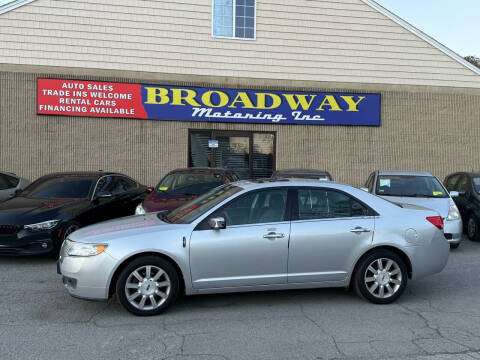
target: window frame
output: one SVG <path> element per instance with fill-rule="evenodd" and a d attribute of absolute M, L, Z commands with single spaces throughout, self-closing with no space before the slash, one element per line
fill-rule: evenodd
<path fill-rule="evenodd" d="M 352 195 L 346 192 L 339 189 L 327 187 L 300 186 L 293 188 L 292 196 L 292 205 L 290 217 L 292 222 L 306 222 L 329 221 L 333 221 L 337 220 L 367 218 L 373 217 L 380 216 L 378 212 L 376 211 L 370 206 L 364 202 Z M 357 202 L 363 206 L 368 210 L 366 215 L 360 216 L 326 218 L 314 219 L 299 219 L 298 192 L 299 189 L 315 190 L 326 191 L 331 191 L 339 193 Z"/>
<path fill-rule="evenodd" d="M 211 35 L 213 38 L 224 39 L 240 40 L 251 41 L 256 41 L 257 37 L 256 35 L 257 29 L 257 0 L 254 0 L 254 26 L 253 30 L 254 30 L 253 38 L 244 38 L 235 36 L 236 24 L 236 6 L 237 0 L 233 0 L 233 10 L 232 35 L 231 37 L 227 36 L 215 35 L 214 32 L 214 26 L 215 4 L 215 0 L 211 0 L 212 7 L 211 26 Z"/>

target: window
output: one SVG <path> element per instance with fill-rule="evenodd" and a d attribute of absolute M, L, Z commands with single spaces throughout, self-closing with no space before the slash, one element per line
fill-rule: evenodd
<path fill-rule="evenodd" d="M 439 198 L 444 198 L 449 197 L 442 185 L 435 177 L 431 176 L 399 175 L 382 175 L 377 177 L 376 194 L 382 196 L 412 197 Z"/>
<path fill-rule="evenodd" d="M 220 37 L 247 39 L 255 39 L 256 22 L 255 17 L 256 9 L 255 0 L 213 0 L 214 7 L 213 12 L 213 36 Z"/>
<path fill-rule="evenodd" d="M 71 177 L 43 177 L 33 183 L 22 192 L 22 196 L 33 198 L 43 198 L 47 199 L 54 198 L 87 198 L 94 183 L 95 179 L 91 178 Z"/>
<path fill-rule="evenodd" d="M 465 175 L 459 180 L 459 182 L 457 186 L 457 190 L 461 192 L 465 192 L 466 193 L 470 191 L 469 186 L 469 177 Z"/>
<path fill-rule="evenodd" d="M 448 178 L 447 179 L 445 183 L 447 190 L 451 191 L 452 190 L 453 190 L 458 180 L 461 175 L 460 174 L 457 174 L 453 175 Z"/>
<path fill-rule="evenodd" d="M 360 217 L 369 215 L 369 209 L 365 206 L 351 197 L 337 191 L 321 189 L 298 189 L 298 220 L 326 219 L 333 218 Z"/>
<path fill-rule="evenodd" d="M 368 190 L 371 194 L 373 190 L 373 185 L 375 173 L 376 172 L 372 173 L 371 173 L 365 185 L 366 188 L 368 188 Z"/>
<path fill-rule="evenodd" d="M 181 172 L 169 174 L 158 184 L 156 191 L 172 195 L 174 194 L 179 195 L 201 195 L 221 185 L 222 185 L 222 176 L 220 173 L 200 172 Z"/>
<path fill-rule="evenodd" d="M 234 200 L 213 214 L 210 218 L 215 217 L 224 217 L 227 226 L 243 225 L 248 224 L 280 222 L 284 221 L 287 198 L 287 189 L 268 189 L 270 190 L 259 191 L 251 193 Z"/>
<path fill-rule="evenodd" d="M 133 180 L 123 176 L 116 176 L 115 179 L 115 186 L 112 192 L 113 195 L 122 193 L 138 188 L 138 184 L 134 181 Z"/>
<path fill-rule="evenodd" d="M 3 190 L 11 188 L 15 188 L 18 184 L 19 183 L 19 179 L 16 178 L 5 174 L 0 174 L 0 190 Z"/>

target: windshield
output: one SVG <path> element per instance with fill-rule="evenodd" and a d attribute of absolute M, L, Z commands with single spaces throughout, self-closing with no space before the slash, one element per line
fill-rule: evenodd
<path fill-rule="evenodd" d="M 473 178 L 473 185 L 474 191 L 478 194 L 480 194 L 480 178 L 476 177 L 478 178 Z"/>
<path fill-rule="evenodd" d="M 179 224 L 190 223 L 207 211 L 211 209 L 224 200 L 243 189 L 237 186 L 230 184 L 226 185 L 214 189 L 207 193 L 193 200 L 174 210 L 167 215 L 159 212 L 158 217 L 164 222 Z"/>
<path fill-rule="evenodd" d="M 378 177 L 376 187 L 376 194 L 382 196 L 416 197 L 437 198 L 444 198 L 448 197 L 447 193 L 439 181 L 434 176 L 418 176 L 396 175 L 383 175 Z"/>
<path fill-rule="evenodd" d="M 22 192 L 20 196 L 32 198 L 88 198 L 91 190 L 96 182 L 96 178 L 66 177 L 44 177 L 35 181 Z"/>
<path fill-rule="evenodd" d="M 162 192 L 167 194 L 184 195 L 201 195 L 217 187 L 222 184 L 222 175 L 217 173 L 183 173 L 175 173 L 167 175 L 158 185 L 156 189 L 157 192 Z"/>

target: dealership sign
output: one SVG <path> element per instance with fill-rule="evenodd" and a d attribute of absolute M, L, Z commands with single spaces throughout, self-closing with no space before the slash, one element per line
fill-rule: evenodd
<path fill-rule="evenodd" d="M 56 79 L 38 79 L 37 94 L 37 114 L 128 118 L 166 120 L 244 123 L 307 124 L 380 126 L 381 95 L 377 94 L 359 94 L 351 93 L 274 91 L 202 88 L 105 82 Z"/>

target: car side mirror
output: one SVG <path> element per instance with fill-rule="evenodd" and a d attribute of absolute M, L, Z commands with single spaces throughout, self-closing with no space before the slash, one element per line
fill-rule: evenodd
<path fill-rule="evenodd" d="M 153 192 L 154 190 L 154 188 L 152 187 L 147 187 L 145 191 L 148 195 L 149 194 Z"/>
<path fill-rule="evenodd" d="M 360 188 L 360 189 L 366 192 L 369 192 L 369 189 L 365 187 L 364 187 Z"/>
<path fill-rule="evenodd" d="M 21 194 L 23 190 L 21 189 L 16 189 L 14 193 L 13 192 L 12 197 L 16 197 L 20 195 Z"/>
<path fill-rule="evenodd" d="M 104 198 L 110 198 L 114 196 L 109 192 L 100 192 L 102 193 L 98 193 L 96 197 L 97 199 Z"/>
<path fill-rule="evenodd" d="M 450 193 L 449 193 L 451 197 L 456 197 L 460 196 L 460 193 L 457 191 L 450 191 Z"/>
<path fill-rule="evenodd" d="M 225 229 L 226 227 L 226 223 L 224 218 L 223 217 L 220 217 L 216 218 L 210 218 L 208 222 L 211 229 L 216 230 Z"/>

